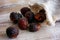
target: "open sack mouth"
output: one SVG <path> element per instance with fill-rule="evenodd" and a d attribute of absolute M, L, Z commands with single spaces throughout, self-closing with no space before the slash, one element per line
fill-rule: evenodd
<path fill-rule="evenodd" d="M 43 7 L 43 6 L 36 3 L 33 5 L 29 5 L 29 6 L 34 14 L 34 17 L 37 22 L 43 23 L 46 19 L 46 11 Z"/>

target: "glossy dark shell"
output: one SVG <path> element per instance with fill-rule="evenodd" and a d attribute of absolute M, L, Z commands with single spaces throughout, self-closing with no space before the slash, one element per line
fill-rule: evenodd
<path fill-rule="evenodd" d="M 10 14 L 10 19 L 12 22 L 16 24 L 17 22 L 18 24 L 18 19 L 22 18 L 22 15 L 19 13 L 13 12 L 11 13 Z"/>
<path fill-rule="evenodd" d="M 26 18 L 22 18 L 19 20 L 18 27 L 22 30 L 26 30 L 28 26 L 28 22 Z"/>
<path fill-rule="evenodd" d="M 34 21 L 34 13 L 30 11 L 29 11 L 25 13 L 25 17 L 26 17 L 29 23 L 35 22 Z"/>
<path fill-rule="evenodd" d="M 22 9 L 20 10 L 23 16 L 25 16 L 25 14 L 27 11 L 31 11 L 30 8 L 26 7 L 22 7 L 24 8 L 20 8 Z"/>
<path fill-rule="evenodd" d="M 18 28 L 12 27 L 8 27 L 6 31 L 7 36 L 10 38 L 16 38 L 18 36 L 19 32 Z"/>
<path fill-rule="evenodd" d="M 35 32 L 39 30 L 40 28 L 40 24 L 35 23 L 31 23 L 29 27 L 29 31 L 31 32 Z"/>

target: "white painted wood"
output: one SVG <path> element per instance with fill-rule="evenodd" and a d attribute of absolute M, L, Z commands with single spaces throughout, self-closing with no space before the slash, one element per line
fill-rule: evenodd
<path fill-rule="evenodd" d="M 0 6 L 0 40 L 60 40 L 60 23 L 58 22 L 56 23 L 56 26 L 53 27 L 53 26 L 47 26 L 45 25 L 41 27 L 39 31 L 33 33 L 33 32 L 29 32 L 29 31 L 23 31 L 23 30 L 20 30 L 19 33 L 18 37 L 14 39 L 10 39 L 6 36 L 6 29 L 13 24 L 11 22 L 9 18 L 9 14 L 10 14 L 10 12 L 12 12 L 12 11 L 18 11 L 18 13 L 21 7 L 23 7 L 20 5 L 20 2 L 17 3 L 12 3 L 12 5 L 7 5 L 7 3 L 4 4 L 5 1 L 3 2 L 3 0 L 0 1 L 0 3 L 3 2 L 2 4 L 1 4 L 2 6 Z M 55 7 L 54 9 L 56 8 L 57 10 L 54 10 L 55 13 L 54 15 L 57 16 L 57 20 L 60 19 L 60 9 L 59 9 L 59 6 L 57 5 L 56 7 L 52 5 L 52 6 Z M 27 3 L 29 4 L 31 4 L 36 2 L 38 2 L 38 3 L 45 3 L 49 1 L 44 1 L 42 0 L 42 2 L 39 1 L 39 0 L 35 1 L 34 0 L 32 1 L 30 0 L 30 3 L 27 2 L 26 1 L 23 1 L 21 0 L 22 3 L 21 4 L 24 4 L 24 2 L 26 2 L 26 5 L 23 5 L 23 6 L 27 6 Z M 56 2 L 56 4 L 59 4 L 59 0 Z M 51 5 L 48 6 L 51 7 Z M 58 12 L 58 15 L 57 12 Z M 56 1 L 56 0 L 55 1 Z M 34 2 L 33 1 L 34 1 Z M 58 2 L 58 3 L 57 2 Z M 4 5 L 3 4 L 4 4 Z M 58 7 L 57 6 L 58 6 Z M 58 9 L 57 9 L 58 8 Z M 51 10 L 51 9 L 50 9 Z M 59 10 L 58 10 L 59 9 Z"/>

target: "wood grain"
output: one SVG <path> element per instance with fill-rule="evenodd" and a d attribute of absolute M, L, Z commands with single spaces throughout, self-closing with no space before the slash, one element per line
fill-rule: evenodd
<path fill-rule="evenodd" d="M 34 32 L 30 32 L 25 30 L 19 30 L 19 34 L 17 38 L 13 39 L 8 38 L 6 34 L 6 29 L 10 26 L 15 24 L 12 24 L 12 23 L 9 18 L 10 12 L 15 11 L 15 12 L 19 12 L 19 10 L 23 7 L 28 5 L 15 5 L 17 6 L 12 6 L 8 7 L 4 6 L 6 7 L 0 7 L 0 40 L 60 40 L 60 22 L 58 22 L 57 21 L 56 26 L 52 27 L 53 26 L 45 26 L 43 23 L 43 25 L 39 31 L 32 33 Z M 4 4 L 4 2 L 0 2 L 0 5 Z M 13 0 L 12 2 L 14 2 Z M 11 3 L 11 0 L 10 1 Z M 57 16 L 58 16 L 58 15 L 57 14 Z M 59 16 L 60 18 L 60 15 Z"/>

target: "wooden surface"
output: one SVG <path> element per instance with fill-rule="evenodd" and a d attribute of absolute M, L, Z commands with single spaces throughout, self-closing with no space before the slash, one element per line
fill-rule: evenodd
<path fill-rule="evenodd" d="M 9 39 L 6 34 L 6 30 L 9 26 L 13 25 L 9 18 L 10 12 L 14 11 L 17 12 L 15 11 L 19 12 L 20 8 L 23 7 L 20 5 L 16 5 L 18 6 L 11 6 L 13 7 L 9 6 L 11 7 L 4 6 L 6 7 L 2 6 L 4 7 L 0 7 L 0 40 L 60 40 L 60 22 L 56 22 L 56 24 L 53 28 L 53 26 L 42 26 L 39 31 L 35 32 L 31 32 L 24 30 L 26 31 L 22 30 L 19 30 L 19 34 L 17 38 L 13 39 Z M 60 14 L 57 15 L 59 19 L 60 15 Z M 26 5 L 22 5 L 24 6 L 28 6 Z M 17 26 L 17 25 L 16 24 L 16 26 Z"/>
<path fill-rule="evenodd" d="M 20 9 L 19 8 L 22 6 L 18 7 L 15 9 L 16 10 L 11 10 L 7 8 L 8 9 L 4 9 L 4 10 L 0 12 L 1 13 L 0 16 L 0 40 L 60 40 L 60 30 L 59 32 L 60 28 L 60 23 L 58 22 L 57 21 L 56 26 L 52 27 L 53 26 L 42 26 L 39 31 L 35 32 L 31 32 L 24 30 L 26 31 L 20 30 L 19 29 L 19 34 L 17 38 L 13 39 L 9 39 L 6 34 L 6 30 L 9 26 L 13 25 L 10 20 L 9 18 L 10 12 L 15 11 L 20 12 L 19 11 Z M 14 9 L 14 8 L 15 7 L 11 8 Z M 18 11 L 16 9 L 18 8 Z M 9 11 L 8 12 L 8 10 L 9 10 Z M 17 25 L 16 24 L 16 26 L 17 26 Z"/>

